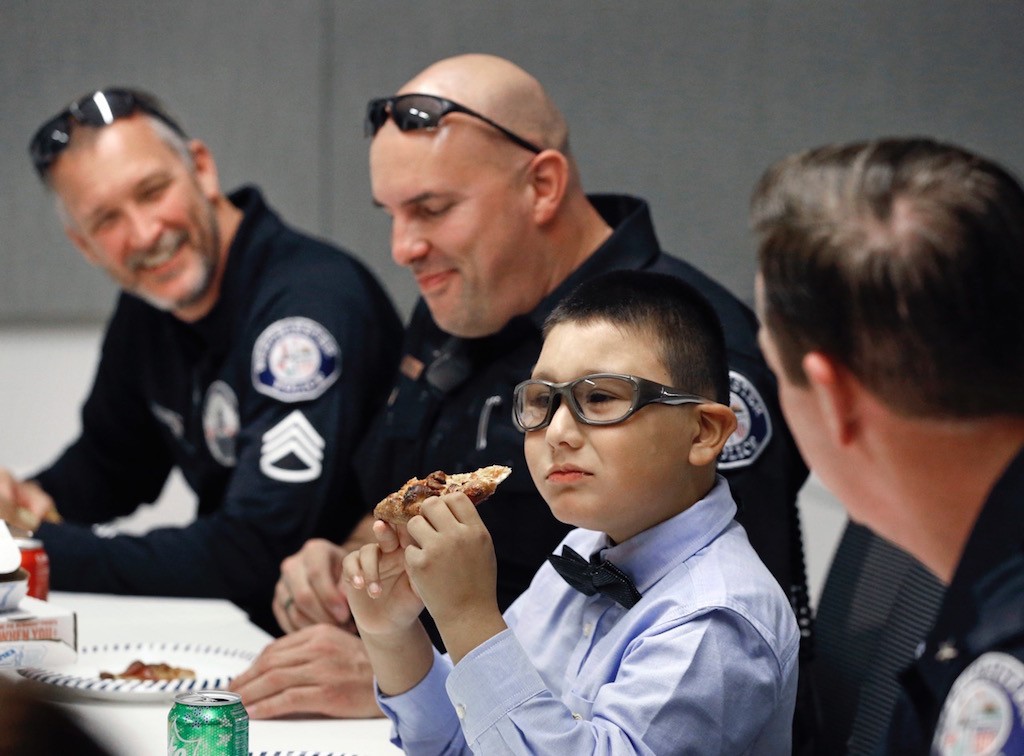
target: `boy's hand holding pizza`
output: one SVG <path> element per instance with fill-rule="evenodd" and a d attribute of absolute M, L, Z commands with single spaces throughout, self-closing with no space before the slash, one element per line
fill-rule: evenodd
<path fill-rule="evenodd" d="M 497 566 L 492 540 L 472 501 L 462 492 L 429 499 L 423 503 L 420 516 L 410 520 L 407 527 L 413 542 L 405 548 L 407 570 L 414 586 L 434 620 L 452 660 L 457 663 L 464 655 L 484 641 L 507 628 L 497 602 L 496 582 Z"/>
<path fill-rule="evenodd" d="M 409 544 L 409 534 L 404 527 L 377 521 L 372 529 L 378 542 L 365 545 L 347 555 L 343 562 L 343 586 L 361 635 L 364 639 L 369 635 L 386 635 L 405 630 L 418 623 L 418 618 L 424 607 L 422 601 L 411 586 L 406 572 L 404 547 Z"/>
<path fill-rule="evenodd" d="M 377 543 L 366 545 L 344 558 L 343 581 L 353 614 L 373 658 L 373 645 L 387 646 L 391 655 L 387 666 L 394 671 L 393 689 L 389 691 L 378 670 L 378 684 L 383 692 L 397 693 L 415 684 L 419 679 L 409 681 L 408 669 L 416 667 L 415 662 L 404 668 L 394 650 L 399 644 L 417 660 L 422 659 L 424 642 L 430 647 L 429 638 L 417 620 L 424 606 L 430 611 L 454 661 L 491 636 L 506 629 L 496 598 L 496 561 L 491 537 L 474 507 L 490 496 L 511 471 L 506 467 L 494 466 L 467 473 L 447 475 L 439 470 L 422 479 L 412 479 L 377 505 L 373 530 Z"/>

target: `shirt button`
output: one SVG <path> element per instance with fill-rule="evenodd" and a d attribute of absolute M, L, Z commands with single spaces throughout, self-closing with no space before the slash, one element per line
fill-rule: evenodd
<path fill-rule="evenodd" d="M 589 638 L 593 631 L 593 623 L 587 622 L 583 624 L 582 633 L 584 637 Z"/>
<path fill-rule="evenodd" d="M 465 718 L 466 710 L 464 704 L 457 704 L 455 708 L 457 716 L 461 721 Z"/>
<path fill-rule="evenodd" d="M 582 720 L 582 716 L 578 713 L 574 712 L 572 714 L 572 718 L 575 720 Z"/>

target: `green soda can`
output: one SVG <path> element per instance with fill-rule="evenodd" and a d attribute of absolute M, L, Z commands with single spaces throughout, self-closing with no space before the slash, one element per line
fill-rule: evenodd
<path fill-rule="evenodd" d="M 249 718 L 238 694 L 217 690 L 204 690 L 177 694 L 168 717 L 168 756 L 248 756 L 248 736 Z"/>

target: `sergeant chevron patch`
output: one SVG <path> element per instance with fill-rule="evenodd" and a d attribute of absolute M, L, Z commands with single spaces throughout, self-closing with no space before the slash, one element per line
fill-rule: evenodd
<path fill-rule="evenodd" d="M 260 469 L 268 478 L 289 483 L 307 482 L 317 479 L 322 471 L 325 441 L 306 418 L 301 411 L 295 410 L 262 436 Z"/>

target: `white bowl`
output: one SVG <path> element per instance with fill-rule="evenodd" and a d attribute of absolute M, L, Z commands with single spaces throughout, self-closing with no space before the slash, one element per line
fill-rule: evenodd
<path fill-rule="evenodd" d="M 27 593 L 28 583 L 28 572 L 20 567 L 15 573 L 9 573 L 0 577 L 0 611 L 7 611 L 16 609 Z"/>

